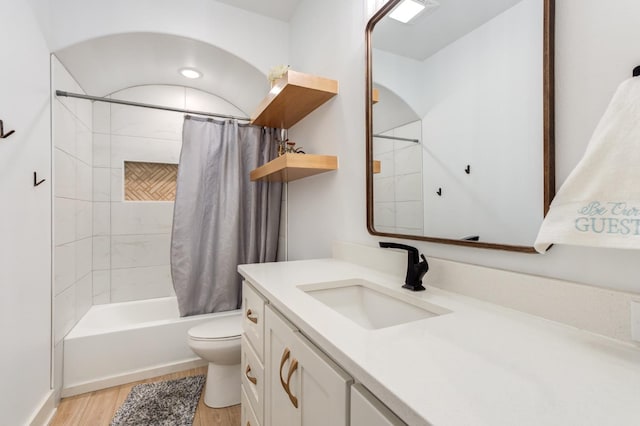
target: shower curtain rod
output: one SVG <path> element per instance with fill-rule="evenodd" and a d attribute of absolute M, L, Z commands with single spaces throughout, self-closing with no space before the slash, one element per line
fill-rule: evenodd
<path fill-rule="evenodd" d="M 378 138 L 388 139 L 395 140 L 406 141 L 415 143 L 419 143 L 419 139 L 415 139 L 399 137 L 389 136 L 377 134 L 374 134 L 373 137 Z"/>
<path fill-rule="evenodd" d="M 87 95 L 57 90 L 56 91 L 56 96 L 70 97 L 89 100 L 133 106 L 147 108 L 197 115 L 229 119 L 233 119 L 245 121 L 251 121 L 251 118 L 220 114 L 202 111 L 189 110 L 185 109 L 149 104 L 107 98 Z"/>

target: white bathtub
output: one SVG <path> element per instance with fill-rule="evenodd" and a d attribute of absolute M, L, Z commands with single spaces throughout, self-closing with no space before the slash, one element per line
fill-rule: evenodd
<path fill-rule="evenodd" d="M 219 316 L 237 315 L 240 311 L 233 311 L 180 318 L 175 296 L 146 300 L 93 306 L 64 339 L 63 397 L 91 391 L 182 370 L 206 365 L 206 362 L 202 360 L 190 350 L 187 344 L 187 332 L 189 328 Z"/>

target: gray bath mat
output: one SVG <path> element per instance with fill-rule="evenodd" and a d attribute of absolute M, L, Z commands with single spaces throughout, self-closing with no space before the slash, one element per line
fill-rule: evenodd
<path fill-rule="evenodd" d="M 122 406 L 116 412 L 111 422 L 110 426 L 141 426 L 145 425 L 162 426 L 191 426 L 205 379 L 204 375 L 192 376 L 179 379 L 160 382 L 140 384 L 133 387 Z"/>

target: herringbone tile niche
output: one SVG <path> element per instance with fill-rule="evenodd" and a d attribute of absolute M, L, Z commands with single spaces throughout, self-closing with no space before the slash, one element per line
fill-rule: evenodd
<path fill-rule="evenodd" d="M 177 164 L 156 163 L 142 162 L 133 162 L 125 161 L 125 200 L 136 201 L 175 201 L 177 172 L 178 168 Z"/>

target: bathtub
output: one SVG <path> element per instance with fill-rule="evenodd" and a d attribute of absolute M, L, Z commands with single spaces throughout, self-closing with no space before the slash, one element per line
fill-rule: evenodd
<path fill-rule="evenodd" d="M 236 315 L 239 311 L 233 311 L 180 318 L 175 296 L 155 299 L 92 306 L 87 313 L 68 334 L 64 339 L 63 376 L 62 397 L 69 396 L 196 367 L 208 364 L 191 351 L 187 344 L 187 332 L 189 328 L 220 316 Z"/>

